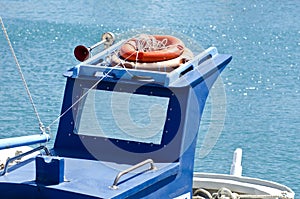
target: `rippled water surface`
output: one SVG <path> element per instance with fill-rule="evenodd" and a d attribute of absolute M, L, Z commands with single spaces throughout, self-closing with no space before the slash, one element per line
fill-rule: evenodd
<path fill-rule="evenodd" d="M 65 80 L 61 74 L 67 69 L 77 63 L 73 55 L 73 48 L 79 44 L 91 45 L 99 40 L 102 33 L 108 31 L 115 32 L 118 36 L 137 29 L 145 31 L 163 29 L 167 32 L 183 34 L 191 38 L 204 48 L 215 45 L 221 53 L 233 54 L 233 60 L 223 73 L 220 80 L 226 94 L 225 113 L 213 111 L 214 97 L 210 96 L 203 118 L 198 141 L 197 159 L 195 167 L 196 171 L 225 173 L 229 173 L 234 149 L 240 146 L 243 150 L 243 175 L 261 178 L 285 184 L 300 194 L 300 146 L 300 65 L 300 4 L 298 0 L 276 1 L 240 1 L 236 0 L 220 1 L 175 1 L 171 0 L 149 1 L 142 0 L 138 1 L 77 1 L 69 0 L 57 1 L 53 0 L 45 1 L 31 0 L 33 1 L 1 0 L 0 5 L 0 14 L 4 22 L 40 115 L 45 125 L 49 124 L 59 115 Z M 38 133 L 38 124 L 25 92 L 4 36 L 0 33 L 0 138 L 32 134 Z M 216 117 L 222 119 L 224 115 L 225 120 L 216 122 L 222 131 L 220 135 L 210 127 Z M 215 144 L 211 151 L 202 147 L 208 145 L 204 141 Z M 53 125 L 51 135 L 55 137 L 56 126 Z"/>

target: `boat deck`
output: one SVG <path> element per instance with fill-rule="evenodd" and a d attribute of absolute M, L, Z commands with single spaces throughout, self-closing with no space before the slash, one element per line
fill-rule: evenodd
<path fill-rule="evenodd" d="M 51 192 L 61 192 L 67 196 L 72 196 L 72 194 L 78 194 L 75 198 L 82 194 L 88 195 L 92 198 L 96 197 L 99 198 L 125 198 L 134 195 L 137 191 L 168 179 L 177 174 L 179 166 L 179 163 L 155 163 L 156 170 L 149 170 L 149 165 L 144 166 L 134 172 L 129 173 L 120 178 L 117 189 L 112 189 L 111 187 L 115 178 L 119 172 L 132 166 L 132 165 L 109 163 L 111 162 L 101 162 L 93 160 L 89 160 L 68 158 L 64 158 L 65 162 L 65 178 L 64 182 L 56 185 L 45 185 L 37 184 L 35 180 L 35 159 L 33 158 L 18 165 L 11 167 L 6 175 L 0 178 L 1 189 L 5 189 L 5 184 L 16 184 L 22 190 L 33 190 L 31 191 L 40 194 L 33 197 L 40 198 L 46 193 L 52 195 Z M 11 189 L 8 189 L 4 192 L 11 197 L 14 197 L 15 190 Z M 89 170 L 89 172 L 85 172 L 85 170 Z M 42 188 L 47 186 L 47 189 Z"/>

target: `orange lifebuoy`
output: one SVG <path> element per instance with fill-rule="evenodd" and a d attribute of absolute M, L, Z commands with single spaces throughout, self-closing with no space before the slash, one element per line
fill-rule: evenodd
<path fill-rule="evenodd" d="M 164 61 L 147 63 L 139 62 L 128 61 L 124 59 L 116 54 L 113 54 L 109 57 L 111 65 L 115 67 L 116 66 L 130 69 L 145 70 L 157 71 L 166 72 L 170 72 L 177 68 L 182 64 L 184 64 L 189 61 L 193 59 L 193 53 L 187 48 L 185 48 L 184 52 L 178 57 L 168 60 Z"/>
<path fill-rule="evenodd" d="M 137 39 L 133 38 L 124 43 L 121 47 L 119 52 L 121 57 L 126 60 L 130 61 L 141 62 L 145 62 L 147 63 L 164 61 L 173 59 L 179 57 L 183 52 L 185 47 L 183 42 L 179 39 L 175 37 L 167 35 L 153 35 L 153 36 L 157 41 L 161 42 L 165 42 L 165 47 L 157 50 L 149 51 L 139 51 L 137 47 Z"/>

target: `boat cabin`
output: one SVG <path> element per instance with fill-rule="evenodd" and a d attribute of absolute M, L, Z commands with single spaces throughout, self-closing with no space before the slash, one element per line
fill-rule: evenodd
<path fill-rule="evenodd" d="M 51 156 L 43 155 L 18 164 L 16 168 L 10 168 L 4 178 L 0 176 L 0 191 L 10 198 L 17 198 L 18 194 L 13 191 L 16 185 L 25 198 L 77 198 L 81 199 L 96 198 L 171 198 L 182 199 L 191 198 L 194 160 L 197 137 L 201 117 L 210 88 L 231 59 L 230 55 L 218 54 L 216 48 L 212 47 L 204 51 L 179 67 L 169 72 L 144 70 L 137 70 L 133 68 L 112 67 L 107 60 L 108 55 L 120 48 L 121 41 L 72 68 L 63 75 L 67 78 L 59 125 L 54 146 L 51 150 Z"/>

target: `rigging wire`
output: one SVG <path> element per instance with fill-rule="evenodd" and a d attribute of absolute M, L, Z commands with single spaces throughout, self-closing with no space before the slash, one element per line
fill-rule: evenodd
<path fill-rule="evenodd" d="M 46 127 L 48 129 L 62 117 L 71 109 L 83 99 L 86 95 L 100 83 L 103 79 L 109 75 L 109 74 L 113 69 L 113 67 L 111 67 L 111 69 L 106 73 L 93 85 L 80 97 L 68 108 L 54 120 Z"/>
<path fill-rule="evenodd" d="M 119 67 L 124 68 L 129 75 L 133 77 L 135 75 L 132 75 L 121 63 L 113 67 L 108 71 L 102 74 L 104 75 L 94 84 L 81 96 L 68 108 L 54 120 L 46 127 L 46 129 L 50 129 L 50 127 L 54 124 L 69 111 L 77 104 L 87 95 L 88 95 L 90 91 L 96 87 L 102 80 L 110 75 L 110 73 L 114 68 Z"/>
<path fill-rule="evenodd" d="M 124 68 L 128 74 L 132 77 L 135 76 L 128 71 L 126 67 L 123 66 L 121 62 L 119 64 L 113 67 L 110 67 L 112 68 L 101 76 L 101 78 L 93 85 L 80 97 L 68 108 L 54 120 L 46 127 L 46 129 L 50 129 L 50 127 L 54 124 L 69 111 L 77 104 L 87 95 L 88 95 L 90 91 L 96 87 L 104 78 L 108 77 L 110 73 L 114 68 L 119 67 Z M 133 54 L 135 53 L 132 53 L 129 57 Z M 126 57 L 125 61 L 127 59 Z"/>
<path fill-rule="evenodd" d="M 4 33 L 9 46 L 15 62 L 19 73 L 30 101 L 36 116 L 39 123 L 39 128 L 44 134 L 46 130 L 50 130 L 50 127 L 55 123 L 69 111 L 77 104 L 93 89 L 106 77 L 110 74 L 109 73 L 113 70 L 113 67 L 106 73 L 91 87 L 79 98 L 68 108 L 54 120 L 46 127 L 44 127 L 39 115 L 31 94 L 24 76 L 22 70 L 15 53 L 5 28 L 2 18 L 0 16 L 0 20 L 2 27 Z M 137 41 L 138 41 L 139 51 L 141 50 L 146 51 L 157 49 L 161 49 L 166 47 L 166 41 L 161 41 L 163 42 L 159 43 L 154 39 L 144 35 L 139 37 Z M 118 66 L 123 68 L 127 71 L 130 76 L 134 76 L 125 68 L 127 67 L 122 66 L 122 63 L 121 63 L 114 67 Z"/>
<path fill-rule="evenodd" d="M 44 132 L 45 134 L 45 129 L 43 124 L 41 120 L 38 112 L 34 102 L 31 94 L 24 76 L 22 70 L 15 53 L 11 43 L 9 37 L 2 19 L 2 17 L 0 17 L 1 27 L 2 25 L 3 32 L 7 41 L 11 52 L 15 62 L 20 76 L 26 91 L 32 106 L 35 114 L 39 123 L 39 127 L 43 134 Z"/>

